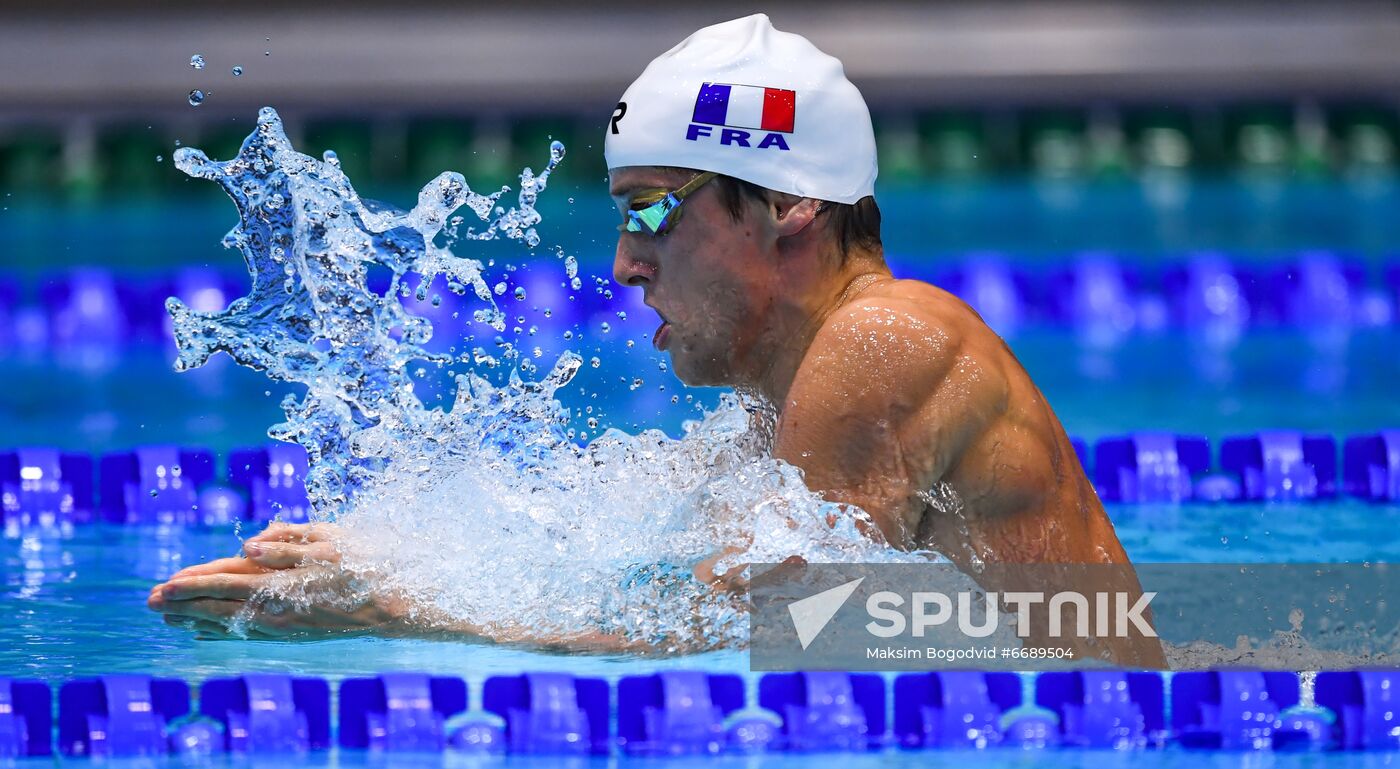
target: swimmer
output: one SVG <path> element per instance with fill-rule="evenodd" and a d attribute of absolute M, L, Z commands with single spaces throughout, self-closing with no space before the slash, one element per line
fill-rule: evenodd
<path fill-rule="evenodd" d="M 762 14 L 704 28 L 651 63 L 618 104 L 604 134 L 611 194 L 622 218 L 613 268 L 617 283 L 640 291 L 661 319 L 652 343 L 670 355 L 675 374 L 688 385 L 732 387 L 760 395 L 776 410 L 773 454 L 801 469 L 809 487 L 831 500 L 858 506 L 871 515 L 867 535 L 895 548 L 936 550 L 973 575 L 988 564 L 1117 564 L 1138 590 L 1127 556 L 1055 413 L 1007 346 L 966 303 L 933 285 L 895 277 L 884 260 L 875 192 L 876 152 L 869 112 L 839 63 L 800 36 L 776 31 Z M 289 569 L 336 583 L 334 527 L 275 525 L 246 542 L 243 556 L 190 567 L 151 591 L 150 606 L 170 620 L 218 637 L 266 581 Z M 403 619 L 407 608 L 387 597 L 373 596 L 343 606 L 259 608 L 243 626 L 253 638 L 322 637 L 357 632 L 422 636 Z M 578 649 L 635 649 L 628 640 L 584 635 L 567 639 L 532 639 L 458 627 L 464 634 Z M 1156 641 L 1112 648 L 1104 655 L 1121 664 L 1159 667 L 1165 663 Z M 715 574 L 716 559 L 745 548 L 733 545 L 696 568 L 696 576 L 723 589 L 736 587 L 735 570 Z"/>

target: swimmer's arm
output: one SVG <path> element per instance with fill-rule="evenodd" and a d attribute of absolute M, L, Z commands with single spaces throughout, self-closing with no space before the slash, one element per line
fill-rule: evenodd
<path fill-rule="evenodd" d="M 1004 399 L 1004 384 L 990 372 L 973 369 L 964 358 L 960 342 L 910 300 L 878 299 L 847 304 L 828 320 L 816 338 L 789 394 L 775 440 L 775 455 L 803 469 L 807 485 L 832 500 L 856 505 L 870 514 L 879 532 L 868 532 L 901 549 L 913 546 L 925 505 L 918 495 L 945 477 L 974 440 L 998 414 Z"/>
<path fill-rule="evenodd" d="M 147 604 L 170 624 L 193 630 L 199 638 L 298 641 L 331 639 L 365 635 L 514 645 L 556 652 L 589 653 L 656 652 L 650 644 L 617 634 L 592 631 L 573 633 L 543 633 L 531 628 L 488 627 L 441 617 L 429 607 L 419 607 L 399 597 L 357 591 L 340 565 L 333 524 L 294 525 L 274 524 L 245 542 L 242 555 L 187 567 L 151 589 Z M 294 581 L 313 589 L 322 599 L 308 602 L 278 602 L 268 594 L 278 581 Z"/>

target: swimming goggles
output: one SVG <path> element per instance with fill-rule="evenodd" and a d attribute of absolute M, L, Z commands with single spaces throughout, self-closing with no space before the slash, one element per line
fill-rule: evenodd
<path fill-rule="evenodd" d="M 702 172 L 683 186 L 666 194 L 659 200 L 643 208 L 625 211 L 627 220 L 618 226 L 619 232 L 629 232 L 644 233 L 653 237 L 661 237 L 673 226 L 678 219 L 677 210 L 687 197 L 706 183 L 718 175 L 714 172 Z"/>

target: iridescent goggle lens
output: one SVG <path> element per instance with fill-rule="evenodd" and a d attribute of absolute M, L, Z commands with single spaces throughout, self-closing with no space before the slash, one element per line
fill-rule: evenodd
<path fill-rule="evenodd" d="M 703 172 L 682 187 L 665 195 L 665 197 L 643 208 L 626 212 L 627 221 L 618 228 L 627 232 L 644 233 L 654 237 L 663 236 L 675 223 L 680 215 L 676 212 L 687 197 L 717 175 L 713 172 Z"/>
<path fill-rule="evenodd" d="M 659 236 L 666 231 L 671 221 L 671 215 L 682 201 L 673 193 L 669 193 L 665 198 L 639 210 L 631 210 L 627 211 L 628 220 L 625 224 L 625 232 L 643 232 L 653 236 Z"/>

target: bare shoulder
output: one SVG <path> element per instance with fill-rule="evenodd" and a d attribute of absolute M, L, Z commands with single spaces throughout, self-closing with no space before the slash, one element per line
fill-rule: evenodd
<path fill-rule="evenodd" d="M 976 348 L 980 329 L 985 329 L 977 315 L 965 303 L 934 285 L 910 280 L 890 280 L 873 285 L 854 300 L 838 308 L 828 317 L 815 337 L 804 368 L 825 378 L 837 373 L 828 370 L 836 366 L 845 377 L 877 388 L 881 381 L 896 378 L 902 386 L 897 389 L 906 392 L 935 387 L 967 353 L 970 340 Z"/>

